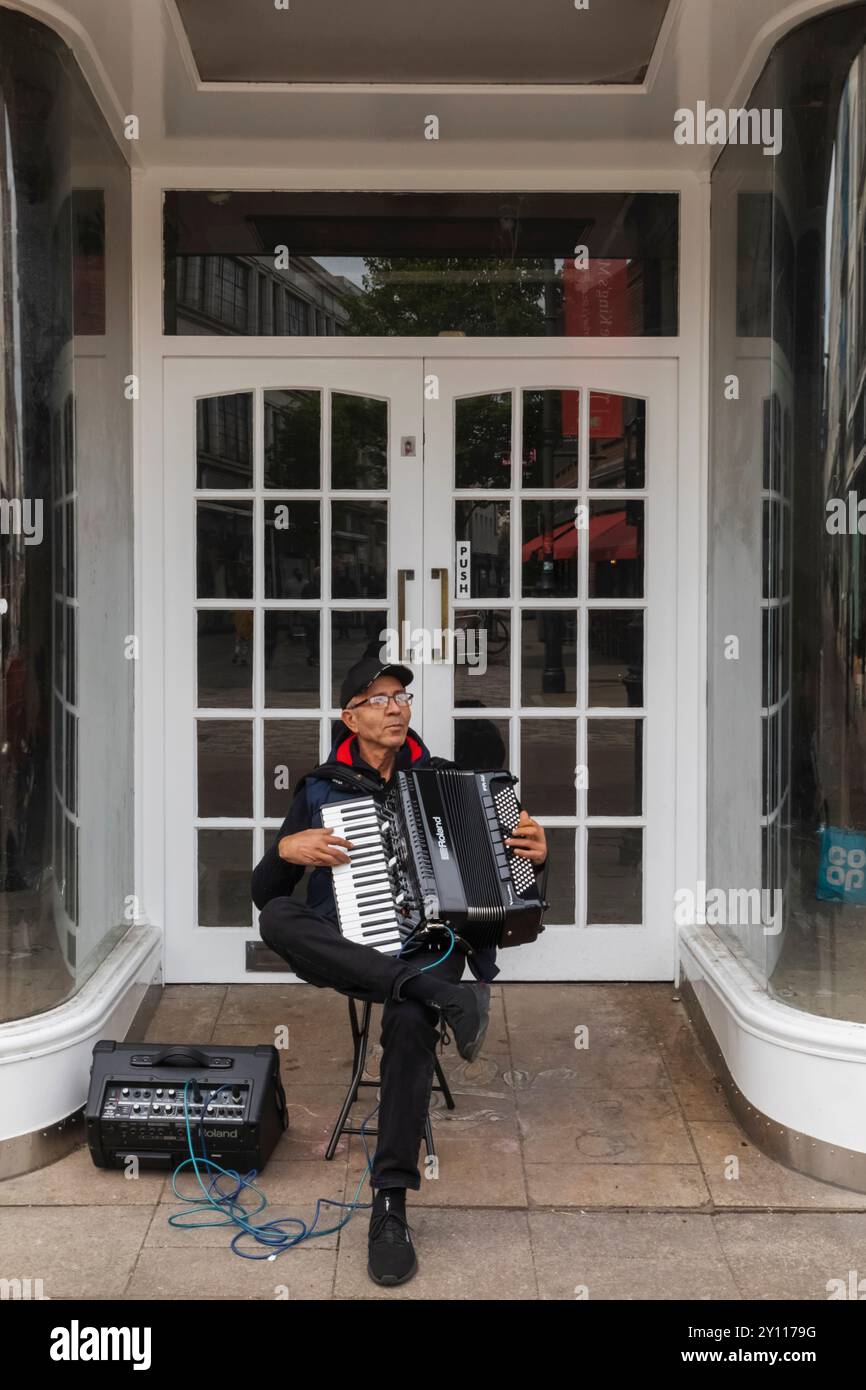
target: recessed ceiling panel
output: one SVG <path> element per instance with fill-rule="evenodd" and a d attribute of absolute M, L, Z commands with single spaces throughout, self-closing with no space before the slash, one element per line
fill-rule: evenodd
<path fill-rule="evenodd" d="M 216 82 L 559 84 L 640 83 L 645 75 L 669 0 L 593 0 L 588 9 L 577 9 L 571 0 L 435 0 L 429 5 L 418 0 L 288 0 L 288 8 L 277 8 L 272 0 L 175 0 L 202 80 Z"/>

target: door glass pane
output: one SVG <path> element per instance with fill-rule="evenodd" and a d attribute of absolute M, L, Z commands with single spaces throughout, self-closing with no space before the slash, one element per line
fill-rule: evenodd
<path fill-rule="evenodd" d="M 608 610 L 588 611 L 588 702 L 590 706 L 643 706 L 644 623 L 643 610 Z"/>
<path fill-rule="evenodd" d="M 523 459 L 522 478 L 523 486 L 543 488 L 562 487 L 576 489 L 579 485 L 579 390 L 523 391 Z"/>
<path fill-rule="evenodd" d="M 253 612 L 252 608 L 232 610 L 199 610 L 197 615 L 197 707 L 250 707 L 252 698 L 253 642 Z"/>
<path fill-rule="evenodd" d="M 454 668 L 454 698 L 457 705 L 468 702 L 489 707 L 508 707 L 511 703 L 510 688 L 511 613 L 506 609 L 483 609 L 474 611 L 456 610 L 453 622 L 455 637 L 453 654 Z"/>
<path fill-rule="evenodd" d="M 640 500 L 625 502 L 609 500 L 590 502 L 589 547 L 589 597 L 643 598 L 644 590 L 644 502 Z"/>
<path fill-rule="evenodd" d="M 265 545 L 264 572 L 266 598 L 318 598 L 320 594 L 321 530 L 319 501 L 287 501 L 264 502 L 264 541 Z"/>
<path fill-rule="evenodd" d="M 521 723 L 520 799 L 532 816 L 561 815 L 575 816 L 576 811 L 576 721 L 572 719 L 555 719 L 524 718 Z"/>
<path fill-rule="evenodd" d="M 511 432 L 512 398 L 511 391 L 456 399 L 455 404 L 455 487 L 460 488 L 509 488 L 511 484 Z"/>
<path fill-rule="evenodd" d="M 271 390 L 264 393 L 264 487 L 269 488 L 320 488 L 321 482 L 321 392 L 317 390 Z"/>
<path fill-rule="evenodd" d="M 576 610 L 546 610 L 523 610 L 521 641 L 521 703 L 525 706 L 575 706 L 577 697 L 577 637 L 578 615 Z"/>
<path fill-rule="evenodd" d="M 587 865 L 587 925 L 621 924 L 636 925 L 642 924 L 642 872 L 643 828 L 588 828 Z"/>
<path fill-rule="evenodd" d="M 252 502 L 215 501 L 197 501 L 197 593 L 199 598 L 234 598 L 251 599 L 253 595 L 252 536 Z"/>
<path fill-rule="evenodd" d="M 388 487 L 388 406 L 386 400 L 336 393 L 332 395 L 331 483 L 334 488 L 360 489 L 383 488 Z"/>
<path fill-rule="evenodd" d="M 525 597 L 577 597 L 577 554 L 579 533 L 576 524 L 575 505 L 574 501 L 544 500 L 522 502 L 522 592 Z"/>
<path fill-rule="evenodd" d="M 470 770 L 506 769 L 510 766 L 509 745 L 509 723 L 508 719 L 458 718 L 454 720 L 454 760 L 460 768 Z M 457 702 L 460 707 L 478 707 L 481 703 L 466 700 Z"/>
<path fill-rule="evenodd" d="M 576 921 L 575 886 L 575 830 L 571 828 L 546 828 L 545 832 L 548 848 L 549 865 L 545 896 L 550 906 L 544 917 L 545 925 L 574 925 Z"/>
<path fill-rule="evenodd" d="M 589 487 L 594 488 L 643 488 L 646 484 L 645 453 L 645 400 L 597 392 L 590 393 L 589 443 Z"/>
<path fill-rule="evenodd" d="M 387 640 L 388 614 L 386 609 L 375 609 L 351 610 L 335 608 L 331 611 L 332 670 L 330 702 L 332 708 L 339 707 L 339 693 L 342 681 L 350 668 L 365 655 L 380 656 L 380 649 Z"/>
<path fill-rule="evenodd" d="M 456 541 L 469 543 L 470 598 L 502 598 L 510 596 L 510 506 L 509 502 L 457 501 L 455 505 Z"/>
<path fill-rule="evenodd" d="M 238 393 L 199 399 L 196 403 L 197 461 L 196 488 L 250 488 L 253 483 L 252 393 Z"/>
<path fill-rule="evenodd" d="M 198 792 L 197 813 L 199 817 L 252 817 L 252 720 L 231 720 L 211 719 L 197 721 L 197 756 Z"/>
<path fill-rule="evenodd" d="M 335 501 L 331 503 L 332 526 L 331 534 L 332 550 L 331 591 L 334 598 L 385 598 L 387 594 L 388 505 L 386 501 Z"/>
<path fill-rule="evenodd" d="M 263 762 L 264 816 L 268 818 L 285 818 L 292 801 L 292 791 L 299 778 L 319 764 L 319 720 L 297 720 L 265 719 L 263 733 Z M 265 843 L 270 843 L 269 832 L 265 832 Z"/>
<path fill-rule="evenodd" d="M 198 925 L 205 927 L 250 927 L 252 922 L 252 905 L 250 895 L 250 878 L 252 870 L 253 831 L 249 830 L 229 829 L 201 829 L 197 830 L 198 860 Z"/>
<path fill-rule="evenodd" d="M 284 610 L 265 610 L 264 617 L 264 679 L 266 707 L 299 708 L 318 707 L 320 698 L 320 613 L 313 609 Z"/>
<path fill-rule="evenodd" d="M 588 778 L 587 814 L 591 816 L 626 816 L 642 814 L 643 776 L 643 721 L 626 718 L 614 719 L 591 719 L 587 720 Z"/>

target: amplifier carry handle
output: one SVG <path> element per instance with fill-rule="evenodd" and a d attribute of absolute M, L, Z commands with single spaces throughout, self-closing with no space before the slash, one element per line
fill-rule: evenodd
<path fill-rule="evenodd" d="M 198 1049 L 193 1047 L 168 1047 L 152 1060 L 151 1066 L 169 1065 L 173 1066 L 185 1063 L 192 1063 L 198 1066 L 207 1068 L 211 1065 L 208 1056 Z"/>

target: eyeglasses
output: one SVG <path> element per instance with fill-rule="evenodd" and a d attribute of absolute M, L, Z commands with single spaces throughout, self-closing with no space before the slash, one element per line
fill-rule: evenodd
<path fill-rule="evenodd" d="M 377 694 L 355 703 L 347 708 L 354 709 L 368 703 L 375 708 L 380 709 L 386 708 L 390 700 L 394 700 L 398 707 L 403 708 L 410 706 L 414 698 L 414 694 L 403 691 L 391 695 Z"/>

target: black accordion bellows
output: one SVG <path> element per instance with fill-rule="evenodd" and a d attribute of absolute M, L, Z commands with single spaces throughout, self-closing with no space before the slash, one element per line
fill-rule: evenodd
<path fill-rule="evenodd" d="M 539 895 L 533 865 L 515 855 L 504 843 L 518 822 L 520 809 L 514 790 L 515 780 L 508 771 L 479 772 L 450 769 L 428 769 L 397 773 L 396 786 L 385 804 L 391 821 L 399 877 L 408 904 L 424 922 L 442 921 L 477 949 L 524 944 L 535 939 L 543 928 L 541 920 L 545 905 Z"/>

